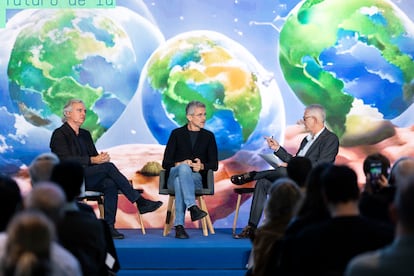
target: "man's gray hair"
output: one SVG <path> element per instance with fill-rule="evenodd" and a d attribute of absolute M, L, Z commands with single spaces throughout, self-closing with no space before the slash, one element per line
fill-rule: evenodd
<path fill-rule="evenodd" d="M 31 210 L 37 210 L 43 213 L 55 223 L 56 223 L 62 218 L 66 201 L 66 197 L 61 187 L 54 183 L 46 181 L 47 182 L 41 182 L 34 186 L 30 192 L 25 196 L 24 201 L 25 208 Z"/>
<path fill-rule="evenodd" d="M 204 108 L 206 107 L 205 104 L 199 101 L 192 101 L 188 103 L 186 107 L 186 115 L 193 115 L 194 113 L 195 108 Z"/>
<path fill-rule="evenodd" d="M 265 221 L 267 222 L 279 220 L 287 216 L 293 216 L 296 212 L 299 205 L 303 197 L 302 193 L 300 189 L 295 182 L 291 179 L 286 177 L 282 177 L 275 181 L 272 185 L 270 189 L 269 198 L 267 202 L 264 210 L 265 216 Z"/>
<path fill-rule="evenodd" d="M 35 158 L 31 163 L 29 167 L 29 173 L 32 186 L 41 181 L 49 181 L 51 176 L 52 171 L 54 166 L 59 163 L 59 159 L 57 155 L 51 152 L 46 152 L 48 153 L 43 153 L 35 157 Z"/>
<path fill-rule="evenodd" d="M 81 104 L 85 105 L 83 101 L 79 99 L 70 99 L 65 105 L 63 109 L 63 114 L 62 121 L 63 123 L 67 121 L 66 114 L 67 113 L 73 110 L 72 109 L 73 104 L 78 103 L 83 103 Z"/>
<path fill-rule="evenodd" d="M 324 123 L 326 119 L 326 113 L 325 109 L 322 105 L 318 104 L 312 104 L 308 106 L 307 105 L 306 110 L 308 110 L 313 116 L 317 117 L 317 119 Z"/>

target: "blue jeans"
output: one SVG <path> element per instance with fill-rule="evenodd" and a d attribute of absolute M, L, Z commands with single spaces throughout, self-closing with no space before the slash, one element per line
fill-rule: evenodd
<path fill-rule="evenodd" d="M 117 208 L 118 198 L 118 190 L 120 190 L 127 198 L 131 203 L 135 202 L 140 196 L 138 191 L 134 190 L 128 179 L 122 174 L 114 164 L 110 162 L 94 165 L 85 168 L 85 186 L 86 190 L 90 190 L 102 192 L 104 193 L 104 219 L 110 226 L 114 226 Z"/>
<path fill-rule="evenodd" d="M 176 215 L 175 219 L 174 226 L 180 225 L 184 225 L 185 217 L 185 213 L 186 209 L 196 204 L 195 201 L 195 190 L 202 189 L 202 177 L 200 173 L 194 172 L 192 170 L 187 164 L 182 164 L 177 166 L 170 169 L 169 177 L 167 184 L 168 189 L 171 189 L 175 191 L 175 213 Z"/>

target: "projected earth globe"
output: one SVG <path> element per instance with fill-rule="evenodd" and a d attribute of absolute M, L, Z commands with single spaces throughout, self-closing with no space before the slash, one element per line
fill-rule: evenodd
<path fill-rule="evenodd" d="M 29 164 L 34 157 L 42 152 L 49 151 L 50 132 L 61 124 L 63 106 L 70 98 L 80 98 L 85 102 L 87 110 L 87 120 L 83 126 L 91 131 L 94 141 L 98 140 L 118 119 L 136 91 L 141 70 L 151 53 L 164 41 L 162 34 L 140 10 L 132 10 L 126 7 L 117 6 L 113 9 L 77 9 L 73 10 L 57 9 L 22 10 L 16 13 L 9 19 L 5 28 L 0 30 L 2 45 L 0 57 L 9 63 L 0 63 L 0 70 L 7 72 L 7 76 L 0 76 L 0 98 L 2 99 L 0 111 L 0 171 L 14 174 L 22 167 Z"/>
<path fill-rule="evenodd" d="M 59 125 L 64 104 L 71 98 L 79 98 L 85 102 L 88 114 L 84 127 L 91 130 L 94 140 L 98 139 L 117 119 L 135 92 L 139 77 L 136 67 L 136 57 L 129 38 L 127 34 L 121 27 L 108 17 L 89 10 L 40 10 L 33 14 L 31 19 L 35 24 L 22 29 L 17 36 L 11 55 L 8 67 L 9 85 L 9 92 L 15 106 L 24 117 L 28 121 L 34 125 L 53 129 Z"/>
<path fill-rule="evenodd" d="M 414 27 L 405 14 L 389 1 L 377 0 L 327 0 L 323 1 L 304 1 L 288 17 L 280 34 L 280 64 L 286 80 L 294 92 L 304 104 L 319 103 L 325 106 L 327 113 L 327 122 L 340 138 L 342 145 L 370 144 L 375 143 L 393 134 L 393 127 L 389 121 L 400 115 L 412 104 L 414 89 Z"/>
<path fill-rule="evenodd" d="M 160 144 L 166 144 L 172 129 L 187 123 L 185 108 L 190 101 L 197 100 L 206 104 L 207 121 L 205 127 L 215 133 L 219 151 L 219 160 L 227 158 L 240 150 L 254 151 L 263 146 L 263 135 L 272 135 L 281 139 L 284 123 L 284 108 L 278 87 L 274 81 L 247 50 L 229 38 L 219 33 L 207 31 L 195 31 L 181 34 L 171 39 L 155 51 L 144 67 L 139 87 L 142 99 L 142 112 L 145 120 L 151 132 Z"/>

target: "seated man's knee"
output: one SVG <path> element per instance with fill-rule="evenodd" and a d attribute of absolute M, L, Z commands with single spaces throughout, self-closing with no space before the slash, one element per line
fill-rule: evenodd
<path fill-rule="evenodd" d="M 185 164 L 181 164 L 177 166 L 178 171 L 178 175 L 179 174 L 191 173 L 192 171 L 191 167 L 189 165 Z"/>
<path fill-rule="evenodd" d="M 118 194 L 118 187 L 115 182 L 111 179 L 109 178 L 105 178 L 102 183 L 103 185 L 104 193 Z"/>
<path fill-rule="evenodd" d="M 256 183 L 255 188 L 257 189 L 261 189 L 266 190 L 270 189 L 270 188 L 272 184 L 272 182 L 267 179 L 260 179 L 256 181 Z"/>
<path fill-rule="evenodd" d="M 107 162 L 99 164 L 102 168 L 104 168 L 107 172 L 111 172 L 115 170 L 118 171 L 117 167 L 111 162 Z"/>

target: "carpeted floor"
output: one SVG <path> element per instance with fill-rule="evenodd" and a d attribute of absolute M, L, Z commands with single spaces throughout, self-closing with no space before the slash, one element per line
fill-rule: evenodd
<path fill-rule="evenodd" d="M 233 239 L 231 233 L 231 229 L 215 229 L 216 234 L 212 234 L 208 236 L 203 236 L 201 229 L 186 229 L 191 238 L 183 241 L 174 237 L 174 230 L 167 236 L 163 238 L 161 229 L 147 229 L 147 234 L 143 235 L 140 229 L 121 229 L 120 231 L 125 234 L 125 239 L 121 240 L 115 240 L 115 244 L 121 265 L 121 270 L 117 275 L 244 275 L 247 262 L 251 247 L 251 244 L 249 239 L 239 240 Z"/>

